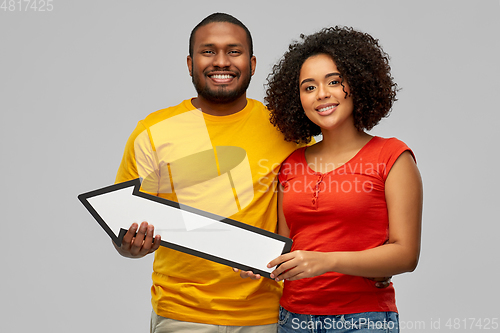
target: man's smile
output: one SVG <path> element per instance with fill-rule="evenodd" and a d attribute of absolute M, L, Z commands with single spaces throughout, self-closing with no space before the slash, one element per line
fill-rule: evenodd
<path fill-rule="evenodd" d="M 211 79 L 214 83 L 221 84 L 227 84 L 232 82 L 235 77 L 236 79 L 237 75 L 236 74 L 227 72 L 213 72 L 207 75 L 207 77 Z"/>

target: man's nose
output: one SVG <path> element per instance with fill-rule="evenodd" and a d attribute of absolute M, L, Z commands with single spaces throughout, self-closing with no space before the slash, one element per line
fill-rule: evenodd
<path fill-rule="evenodd" d="M 214 58 L 213 65 L 215 67 L 229 67 L 230 65 L 229 55 L 223 52 L 220 52 L 219 54 L 218 52 Z"/>

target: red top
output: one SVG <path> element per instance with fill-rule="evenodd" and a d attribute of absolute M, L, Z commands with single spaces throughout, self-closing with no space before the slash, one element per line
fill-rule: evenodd
<path fill-rule="evenodd" d="M 292 251 L 301 250 L 327 252 L 342 251 L 359 251 L 380 246 L 388 240 L 388 215 L 385 197 L 385 181 L 392 166 L 399 156 L 407 150 L 414 154 L 404 143 L 394 138 L 386 139 L 374 136 L 353 158 L 340 167 L 324 174 L 314 171 L 308 167 L 305 157 L 305 147 L 295 151 L 283 162 L 279 176 L 280 183 L 284 186 L 283 209 L 293 242 Z M 393 285 L 383 289 L 376 288 L 373 281 L 360 277 L 330 272 L 320 276 L 285 282 L 281 305 L 289 311 L 302 314 L 331 315 L 367 312 L 392 311 L 397 312 Z"/>

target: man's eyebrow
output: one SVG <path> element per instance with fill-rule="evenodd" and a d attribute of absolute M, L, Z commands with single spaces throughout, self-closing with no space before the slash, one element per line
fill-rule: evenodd
<path fill-rule="evenodd" d="M 239 43 L 231 43 L 233 44 L 228 44 L 225 46 L 230 47 L 243 47 L 243 44 Z M 200 47 L 215 47 L 215 44 L 211 43 L 207 43 L 205 44 L 201 44 Z"/>
<path fill-rule="evenodd" d="M 341 74 L 336 72 L 332 72 L 334 73 L 329 73 L 325 75 L 325 78 L 328 78 L 334 76 L 341 76 Z M 301 87 L 304 83 L 311 82 L 315 81 L 315 80 L 311 78 L 306 78 L 308 79 L 304 79 L 300 84 Z"/>

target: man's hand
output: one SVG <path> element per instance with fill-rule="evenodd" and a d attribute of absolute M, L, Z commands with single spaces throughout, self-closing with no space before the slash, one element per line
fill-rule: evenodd
<path fill-rule="evenodd" d="M 391 277 L 387 277 L 371 278 L 366 278 L 368 279 L 376 282 L 375 285 L 375 287 L 380 288 L 385 288 L 389 286 L 390 285 L 392 276 Z"/>
<path fill-rule="evenodd" d="M 251 271 L 246 271 L 240 270 L 236 268 L 233 268 L 233 271 L 236 272 L 240 271 L 240 277 L 243 278 L 249 278 L 253 280 L 258 280 L 262 277 L 261 276 L 260 274 L 255 274 Z"/>
<path fill-rule="evenodd" d="M 154 231 L 154 226 L 150 225 L 146 222 L 142 222 L 139 228 L 137 223 L 133 223 L 127 232 L 124 236 L 120 248 L 113 241 L 113 244 L 117 250 L 122 256 L 130 258 L 141 258 L 157 250 L 160 246 L 161 236 L 157 234 L 153 239 Z"/>

